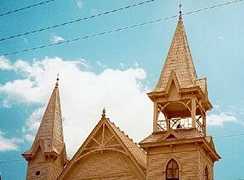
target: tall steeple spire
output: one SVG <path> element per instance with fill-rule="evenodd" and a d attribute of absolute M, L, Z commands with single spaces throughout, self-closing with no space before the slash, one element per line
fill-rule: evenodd
<path fill-rule="evenodd" d="M 22 154 L 29 163 L 28 171 L 33 168 L 29 167 L 34 163 L 31 162 L 36 162 L 35 158 L 40 157 L 42 161 L 38 165 L 39 170 L 36 170 L 38 178 L 42 175 L 38 172 L 49 170 L 49 176 L 58 176 L 58 173 L 62 170 L 67 158 L 66 157 L 66 151 L 63 136 L 62 118 L 60 100 L 58 84 L 59 78 L 58 76 L 56 82 L 55 87 L 52 93 L 42 119 L 37 133 L 34 141 L 30 150 Z M 31 180 L 31 175 L 29 171 L 27 179 Z M 55 160 L 62 162 L 55 166 Z M 50 179 L 43 174 L 42 174 L 45 178 Z M 55 170 L 52 172 L 52 168 L 55 168 Z"/>
<path fill-rule="evenodd" d="M 173 73 L 175 75 L 178 81 L 181 88 L 185 88 L 195 86 L 197 77 L 196 73 L 191 54 L 187 39 L 187 38 L 183 22 L 182 13 L 182 6 L 180 3 L 179 8 L 179 17 L 177 25 L 171 45 L 165 62 L 164 68 L 163 68 L 158 82 L 155 88 L 155 91 L 165 91 L 169 80 Z"/>
<path fill-rule="evenodd" d="M 184 119 L 191 118 L 191 125 L 186 128 L 197 128 L 202 135 L 206 135 L 206 112 L 212 107 L 210 102 L 208 98 L 206 78 L 202 79 L 197 79 L 197 74 L 193 62 L 184 26 L 182 14 L 182 6 L 180 3 L 179 8 L 179 17 L 177 25 L 170 48 L 163 68 L 161 72 L 160 77 L 156 86 L 152 92 L 148 93 L 149 98 L 154 102 L 154 118 L 153 127 L 154 131 L 165 131 L 169 130 L 173 128 L 180 128 L 187 125 L 183 120 L 178 121 L 174 120 L 177 118 L 180 119 Z M 199 118 L 203 120 L 199 120 Z"/>

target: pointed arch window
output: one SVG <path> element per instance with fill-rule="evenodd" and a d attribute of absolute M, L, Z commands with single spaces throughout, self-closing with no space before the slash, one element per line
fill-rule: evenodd
<path fill-rule="evenodd" d="M 208 169 L 209 168 L 205 167 L 204 174 L 204 180 L 209 180 L 209 174 Z"/>
<path fill-rule="evenodd" d="M 172 159 L 172 160 L 169 161 L 166 168 L 166 180 L 179 180 L 179 167 L 176 161 Z"/>

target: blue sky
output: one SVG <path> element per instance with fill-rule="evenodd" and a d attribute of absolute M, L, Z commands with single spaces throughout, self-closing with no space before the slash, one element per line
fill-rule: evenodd
<path fill-rule="evenodd" d="M 28 149 L 55 81 L 56 75 L 59 71 L 61 80 L 60 86 L 64 120 L 64 130 L 70 156 L 82 142 L 99 119 L 101 110 L 103 106 L 107 107 L 110 118 L 138 142 L 151 132 L 151 123 L 152 119 L 151 104 L 145 94 L 153 87 L 158 78 L 169 47 L 176 24 L 177 18 L 166 21 L 129 30 L 58 46 L 0 58 L 0 171 L 4 179 L 12 180 L 19 179 L 25 179 L 25 162 L 19 154 Z M 243 52 L 244 32 L 243 22 L 244 12 L 244 1 L 231 5 L 202 12 L 184 17 L 184 22 L 193 58 L 199 77 L 207 76 L 209 95 L 214 108 L 208 117 L 208 133 L 214 136 L 216 147 L 222 158 L 215 166 L 215 180 L 235 180 L 243 178 L 244 158 L 242 154 L 244 147 L 243 141 L 244 137 L 238 134 L 244 134 L 244 97 L 242 80 L 244 76 L 244 72 L 242 67 L 244 56 Z M 23 37 L 0 42 L 0 55 L 5 53 L 53 42 L 65 40 L 79 36 L 101 32 L 116 28 L 170 16 L 177 14 L 178 0 L 156 0 L 154 2 L 138 7 L 63 27 Z M 61 1 L 57 0 L 52 3 L 6 16 L 0 17 L 0 38 L 50 25 L 57 24 L 79 17 L 86 17 L 103 11 L 115 9 L 140 1 L 125 0 L 111 1 L 79 0 Z M 216 3 L 227 2 L 223 0 L 182 0 L 184 12 L 210 6 Z M 0 4 L 0 12 L 25 6 L 40 1 L 28 0 L 17 1 L 11 0 L 2 0 Z M 137 125 L 141 129 L 136 132 L 132 128 Z"/>

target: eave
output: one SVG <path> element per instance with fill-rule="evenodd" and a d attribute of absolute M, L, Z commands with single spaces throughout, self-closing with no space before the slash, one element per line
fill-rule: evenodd
<path fill-rule="evenodd" d="M 205 137 L 196 137 L 198 138 L 184 139 L 178 139 L 170 141 L 151 142 L 143 143 L 139 143 L 142 148 L 146 150 L 150 148 L 162 147 L 167 146 L 176 146 L 184 144 L 200 144 L 203 149 L 207 151 L 212 159 L 213 161 L 217 161 L 222 158 L 218 155 L 218 154 L 215 149 L 213 149 L 209 143 L 203 138 Z"/>

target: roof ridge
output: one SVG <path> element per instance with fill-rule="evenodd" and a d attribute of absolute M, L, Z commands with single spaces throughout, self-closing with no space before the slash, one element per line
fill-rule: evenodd
<path fill-rule="evenodd" d="M 133 138 L 132 138 L 122 130 L 121 130 L 119 126 L 116 126 L 117 125 L 113 122 L 109 120 L 111 119 L 107 118 L 109 122 L 115 126 L 115 129 L 116 128 L 131 142 L 136 146 L 134 147 L 129 147 L 132 148 L 139 148 L 145 155 L 146 153 L 146 151 L 141 147 L 139 143 L 135 142 L 134 142 Z"/>
<path fill-rule="evenodd" d="M 138 145 L 138 143 L 134 142 L 133 138 L 132 138 L 126 133 L 122 130 L 121 130 L 119 126 L 116 126 L 117 125 L 113 122 L 112 122 L 109 120 L 114 126 L 115 124 L 115 127 L 122 133 L 132 142 L 136 145 Z"/>

